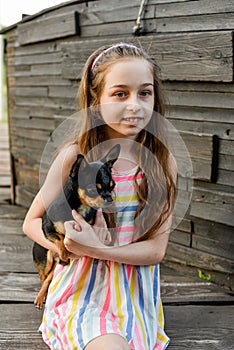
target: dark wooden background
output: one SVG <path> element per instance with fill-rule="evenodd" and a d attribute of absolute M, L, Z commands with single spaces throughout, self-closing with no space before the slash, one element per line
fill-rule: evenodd
<path fill-rule="evenodd" d="M 234 191 L 233 109 L 234 105 L 233 58 L 234 2 L 230 0 L 207 1 L 203 0 L 149 0 L 146 5 L 142 22 L 143 32 L 139 38 L 132 35 L 141 1 L 109 0 L 110 1 L 71 1 L 45 10 L 38 14 L 26 18 L 21 22 L 2 31 L 5 36 L 8 91 L 12 189 L 12 201 L 27 208 L 39 187 L 38 174 L 42 152 L 54 129 L 67 117 L 74 113 L 76 107 L 75 98 L 83 66 L 90 53 L 101 45 L 125 40 L 129 42 L 139 43 L 151 54 L 155 57 L 162 69 L 162 78 L 168 101 L 168 118 L 179 131 L 190 153 L 194 170 L 194 185 L 191 204 L 188 213 L 177 229 L 172 233 L 166 259 L 170 263 L 181 264 L 186 268 L 200 269 L 216 281 L 233 288 L 234 234 L 233 229 L 234 217 L 233 213 Z"/>

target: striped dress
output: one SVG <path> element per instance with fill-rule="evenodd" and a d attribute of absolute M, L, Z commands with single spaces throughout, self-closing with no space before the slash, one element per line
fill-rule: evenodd
<path fill-rule="evenodd" d="M 83 350 L 88 343 L 96 337 L 110 333 L 114 333 L 122 336 L 127 340 L 131 349 L 136 350 L 151 350 L 156 349 L 161 350 L 166 349 L 169 339 L 164 331 L 164 319 L 160 293 L 159 266 L 137 266 L 118 263 L 111 261 L 107 262 L 87 257 L 74 260 L 68 266 L 58 265 L 55 270 L 54 277 L 50 285 L 45 307 L 44 315 L 40 329 L 44 340 L 52 350 Z M 113 172 L 113 177 L 116 183 L 117 231 L 114 246 L 129 244 L 133 241 L 134 226 L 133 221 L 138 202 L 133 180 L 136 167 L 127 173 L 119 173 Z M 137 182 L 141 180 L 143 174 L 138 174 Z"/>

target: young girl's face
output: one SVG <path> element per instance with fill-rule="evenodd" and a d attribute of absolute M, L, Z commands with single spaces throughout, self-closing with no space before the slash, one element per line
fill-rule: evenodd
<path fill-rule="evenodd" d="M 101 94 L 100 102 L 101 106 L 101 112 L 104 122 L 109 126 L 108 133 L 110 138 L 121 137 L 126 137 L 134 139 L 137 135 L 149 122 L 154 108 L 154 87 L 152 69 L 150 65 L 145 59 L 139 58 L 124 58 L 118 60 L 110 66 L 105 76 L 105 82 L 103 90 Z"/>

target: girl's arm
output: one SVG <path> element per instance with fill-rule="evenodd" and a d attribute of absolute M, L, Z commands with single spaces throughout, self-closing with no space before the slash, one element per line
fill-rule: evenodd
<path fill-rule="evenodd" d="M 171 223 L 171 217 L 165 222 L 157 233 L 151 239 L 117 247 L 108 247 L 102 243 L 101 243 L 92 227 L 84 221 L 84 219 L 78 214 L 73 214 L 76 221 L 70 221 L 65 223 L 66 235 L 64 243 L 67 249 L 75 255 L 80 256 L 85 255 L 103 260 L 109 260 L 121 263 L 135 265 L 155 265 L 161 262 L 165 254 L 168 242 Z"/>
<path fill-rule="evenodd" d="M 46 239 L 42 230 L 42 217 L 46 209 L 49 205 L 57 196 L 61 190 L 65 181 L 69 175 L 70 169 L 75 160 L 78 153 L 78 149 L 77 145 L 72 145 L 62 150 L 53 163 L 49 171 L 45 181 L 42 187 L 35 197 L 26 215 L 23 225 L 23 232 L 30 238 L 42 246 L 46 248 L 57 252 L 57 247 L 53 243 Z"/>

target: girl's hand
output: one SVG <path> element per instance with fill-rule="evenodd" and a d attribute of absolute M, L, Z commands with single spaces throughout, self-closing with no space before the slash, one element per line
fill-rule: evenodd
<path fill-rule="evenodd" d="M 72 212 L 74 219 L 77 221 L 69 221 L 64 223 L 66 234 L 64 241 L 65 247 L 71 252 L 73 256 L 79 257 L 91 254 L 94 248 L 103 248 L 111 242 L 111 236 L 105 224 L 104 226 L 104 219 L 102 213 L 98 213 L 95 224 L 93 227 L 86 222 L 81 215 L 74 211 Z M 99 236 L 101 239 L 100 241 Z"/>
<path fill-rule="evenodd" d="M 111 242 L 112 241 L 111 234 L 107 227 L 106 222 L 103 215 L 101 210 L 98 210 L 96 216 L 95 224 L 94 224 L 93 228 L 100 241 L 106 245 L 109 245 Z M 76 220 L 75 215 L 73 215 L 73 216 Z M 75 214 L 77 214 L 76 211 Z"/>

